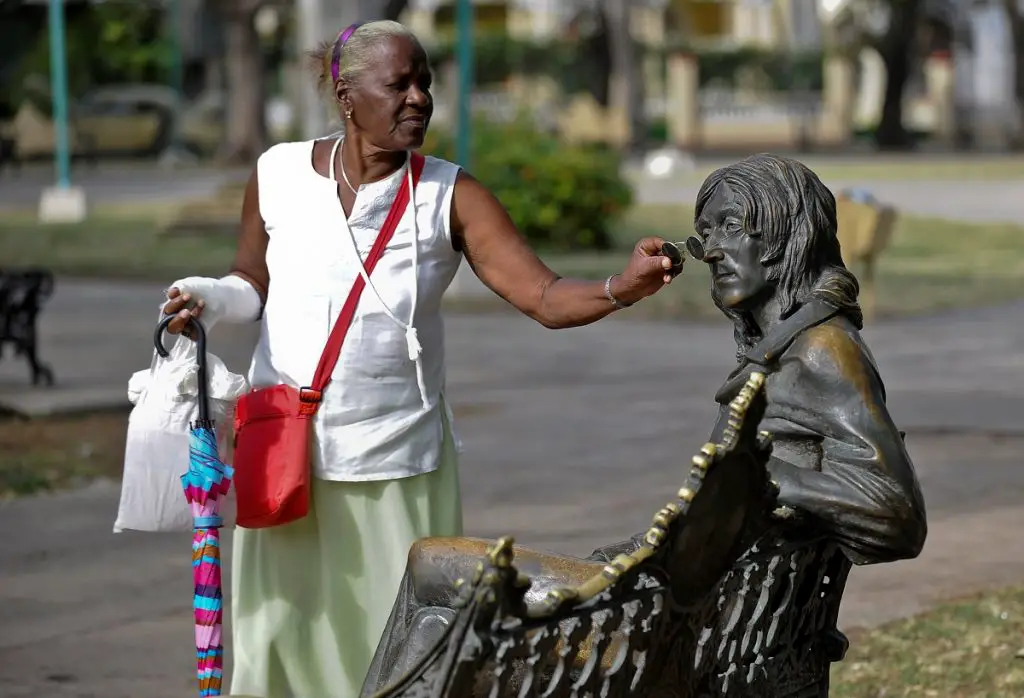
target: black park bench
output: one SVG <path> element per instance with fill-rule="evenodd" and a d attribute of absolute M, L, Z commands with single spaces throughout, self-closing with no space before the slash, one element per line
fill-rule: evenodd
<path fill-rule="evenodd" d="M 0 268 L 0 360 L 7 357 L 9 348 L 13 350 L 13 355 L 23 357 L 30 367 L 32 385 L 54 385 L 54 376 L 52 370 L 40 360 L 38 352 L 38 319 L 45 303 L 52 295 L 54 288 L 54 276 L 49 270 L 38 268 Z"/>

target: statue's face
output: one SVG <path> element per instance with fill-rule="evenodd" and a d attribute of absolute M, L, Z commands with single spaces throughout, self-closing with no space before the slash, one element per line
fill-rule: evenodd
<path fill-rule="evenodd" d="M 704 242 L 706 253 L 705 260 L 711 268 L 713 289 L 725 307 L 738 310 L 750 310 L 762 302 L 770 287 L 767 277 L 767 271 L 760 261 L 762 254 L 760 233 L 745 228 L 743 221 L 745 212 L 741 203 L 726 184 L 722 184 L 704 209 L 697 225 L 697 233 Z"/>

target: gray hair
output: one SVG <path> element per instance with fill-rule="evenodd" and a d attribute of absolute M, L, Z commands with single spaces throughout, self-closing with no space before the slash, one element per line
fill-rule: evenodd
<path fill-rule="evenodd" d="M 400 23 L 389 20 L 378 20 L 361 25 L 353 32 L 339 52 L 338 61 L 338 79 L 351 83 L 359 78 L 373 62 L 373 49 L 386 40 L 400 37 L 412 41 L 418 49 L 423 50 L 422 44 L 411 30 Z M 338 38 L 333 41 L 325 42 L 310 54 L 318 76 L 318 86 L 323 91 L 333 90 L 332 62 Z"/>

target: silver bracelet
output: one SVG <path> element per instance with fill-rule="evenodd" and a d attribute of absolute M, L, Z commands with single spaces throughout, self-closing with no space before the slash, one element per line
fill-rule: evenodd
<path fill-rule="evenodd" d="M 604 286 L 604 291 L 605 295 L 613 305 L 618 309 L 624 309 L 630 307 L 631 304 L 622 302 L 614 296 L 611 290 L 611 281 L 618 274 L 613 274 L 606 279 Z"/>

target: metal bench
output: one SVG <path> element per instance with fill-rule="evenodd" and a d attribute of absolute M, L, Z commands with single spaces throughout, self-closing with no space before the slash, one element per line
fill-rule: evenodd
<path fill-rule="evenodd" d="M 11 268 L 0 268 L 0 360 L 4 357 L 8 346 L 12 347 L 15 356 L 23 356 L 30 366 L 32 385 L 44 384 L 51 386 L 55 383 L 52 369 L 40 360 L 38 353 L 38 318 L 44 304 L 52 295 L 54 288 L 54 278 L 52 273 L 46 269 L 36 268 L 15 269 Z"/>

